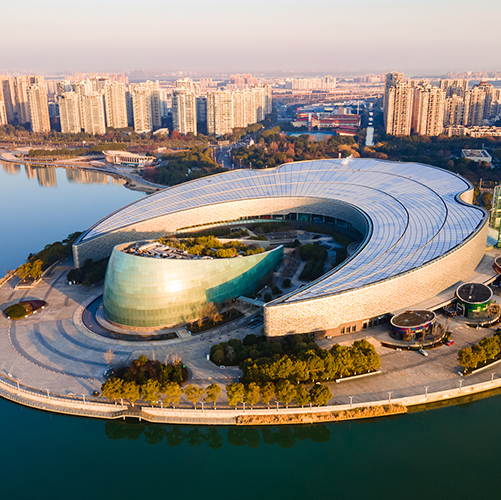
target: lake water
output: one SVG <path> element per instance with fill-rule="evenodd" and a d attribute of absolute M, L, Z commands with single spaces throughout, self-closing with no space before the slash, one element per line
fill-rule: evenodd
<path fill-rule="evenodd" d="M 62 240 L 70 233 L 87 229 L 92 224 L 116 209 L 143 196 L 143 193 L 129 190 L 123 187 L 125 181 L 97 172 L 49 167 L 43 168 L 33 168 L 28 166 L 4 163 L 0 163 L 0 276 L 4 275 L 6 270 L 14 269 L 25 261 L 30 253 L 35 253 L 49 243 Z"/>
<path fill-rule="evenodd" d="M 0 399 L 0 483 L 1 499 L 129 499 L 161 497 L 219 499 L 345 499 L 477 499 L 498 497 L 495 480 L 500 462 L 501 438 L 501 396 L 496 396 L 469 404 L 385 419 L 326 425 L 264 428 L 216 428 L 134 424 L 68 417 L 31 410 Z M 83 230 L 106 214 L 144 195 L 126 189 L 106 176 L 78 176 L 62 169 L 36 173 L 8 167 L 0 170 L 0 228 L 1 240 L 0 269 L 17 267 L 28 254 L 76 230 Z"/>

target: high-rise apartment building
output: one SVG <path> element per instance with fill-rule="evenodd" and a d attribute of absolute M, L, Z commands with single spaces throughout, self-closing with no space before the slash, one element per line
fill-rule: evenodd
<path fill-rule="evenodd" d="M 6 110 L 5 103 L 3 100 L 0 100 L 0 122 L 0 126 L 7 125 L 8 123 Z M 0 95 L 0 99 L 4 96 L 2 96 Z"/>
<path fill-rule="evenodd" d="M 197 98 L 195 93 L 186 89 L 179 88 L 175 88 L 173 92 L 172 112 L 173 114 L 173 126 L 175 130 L 183 134 L 191 132 L 196 135 L 197 133 Z"/>
<path fill-rule="evenodd" d="M 86 133 L 93 134 L 106 134 L 105 115 L 103 97 L 102 93 L 96 92 L 90 92 L 80 96 L 81 108 L 81 119 L 82 127 Z"/>
<path fill-rule="evenodd" d="M 210 135 L 220 136 L 226 134 L 231 134 L 233 129 L 233 99 L 232 92 L 226 91 L 215 91 L 207 93 L 207 133 Z"/>
<path fill-rule="evenodd" d="M 445 95 L 445 91 L 424 81 L 414 87 L 414 98 L 411 130 L 419 135 L 436 136 L 442 134 L 443 130 Z"/>
<path fill-rule="evenodd" d="M 1 92 L 3 95 L 2 99 L 5 105 L 6 115 L 8 123 L 14 123 L 16 119 L 16 111 L 15 107 L 16 103 L 15 96 L 15 90 L 14 81 L 12 77 L 8 76 L 0 77 L 0 82 Z"/>
<path fill-rule="evenodd" d="M 384 123 L 387 134 L 396 135 L 410 135 L 411 131 L 412 117 L 414 97 L 414 89 L 413 85 L 404 81 L 402 73 L 391 72 L 386 75 L 384 102 Z"/>
<path fill-rule="evenodd" d="M 124 83 L 112 82 L 108 82 L 104 88 L 104 93 L 106 117 L 107 126 L 112 128 L 119 129 L 128 127 L 127 109 L 126 100 L 126 91 Z"/>
<path fill-rule="evenodd" d="M 50 123 L 48 107 L 47 92 L 45 85 L 43 83 L 31 85 L 27 88 L 28 105 L 29 109 L 29 120 L 31 127 L 31 131 L 35 133 L 46 133 L 50 131 Z"/>
<path fill-rule="evenodd" d="M 455 126 L 467 126 L 469 110 L 469 100 L 468 96 L 462 97 L 458 95 L 453 95 L 446 98 L 444 104 L 444 127 Z"/>
<path fill-rule="evenodd" d="M 130 84 L 130 90 L 132 102 L 132 106 L 134 129 L 137 133 L 146 133 L 152 130 L 151 94 L 150 88 L 136 84 Z"/>
<path fill-rule="evenodd" d="M 20 77 L 15 77 L 15 90 L 16 112 L 18 122 L 23 124 L 29 122 L 30 118 L 28 98 L 28 88 L 32 83 L 29 76 L 24 76 Z"/>
<path fill-rule="evenodd" d="M 174 90 L 186 90 L 186 91 L 194 93 L 196 96 L 200 95 L 200 85 L 194 82 L 189 78 L 183 78 L 176 80 L 174 88 Z"/>
<path fill-rule="evenodd" d="M 445 79 L 440 81 L 440 86 L 441 90 L 445 91 L 447 98 L 454 96 L 458 96 L 464 98 L 468 89 L 468 80 L 464 79 L 455 80 L 453 79 Z"/>
<path fill-rule="evenodd" d="M 80 113 L 80 108 L 79 95 L 75 92 L 63 92 L 58 99 L 61 128 L 61 132 L 66 133 L 80 133 L 82 128 Z"/>

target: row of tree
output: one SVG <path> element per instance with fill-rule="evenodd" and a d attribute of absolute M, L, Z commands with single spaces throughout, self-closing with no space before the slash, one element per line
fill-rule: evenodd
<path fill-rule="evenodd" d="M 241 147 L 233 151 L 232 158 L 238 165 L 256 168 L 274 167 L 287 162 L 326 158 L 338 158 L 340 153 L 343 157 L 351 156 L 359 157 L 359 146 L 353 137 L 341 136 L 332 136 L 327 140 L 317 141 L 308 134 L 304 134 L 298 137 L 281 134 L 279 126 L 272 129 L 262 132 L 258 137 L 254 145 Z"/>
<path fill-rule="evenodd" d="M 255 382 L 261 384 L 271 381 L 276 383 L 282 380 L 287 380 L 293 383 L 307 383 L 332 380 L 354 375 L 358 375 L 375 371 L 380 368 L 380 359 L 373 345 L 364 339 L 352 343 L 354 344 L 350 347 L 335 344 L 329 351 L 324 349 L 309 349 L 300 353 L 298 357 L 285 355 L 271 361 L 260 360 L 256 362 L 251 360 L 244 361 L 240 366 L 244 373 L 242 381 L 246 383 Z"/>
<path fill-rule="evenodd" d="M 336 344 L 329 350 L 320 348 L 308 335 L 297 335 L 286 338 L 281 342 L 268 342 L 264 336 L 257 336 L 252 334 L 245 337 L 243 342 L 238 339 L 234 339 L 212 346 L 210 355 L 213 362 L 219 365 L 238 365 L 243 371 L 242 381 L 246 384 L 256 383 L 262 386 L 268 382 L 278 383 L 282 380 L 287 380 L 294 384 L 303 383 L 314 383 L 318 381 L 326 381 L 376 371 L 380 366 L 380 358 L 373 345 L 364 339 L 356 341 L 349 347 Z"/>
<path fill-rule="evenodd" d="M 497 333 L 492 337 L 487 337 L 471 347 L 465 348 L 459 351 L 458 356 L 459 363 L 464 367 L 467 372 L 472 371 L 477 368 L 490 363 L 501 358 L 501 338 Z"/>
<path fill-rule="evenodd" d="M 61 157 L 73 157 L 101 153 L 106 150 L 126 150 L 127 146 L 125 143 L 119 142 L 110 143 L 106 142 L 98 144 L 92 145 L 88 147 L 84 147 L 72 149 L 63 148 L 59 149 L 30 149 L 28 155 L 32 158 Z"/>
<path fill-rule="evenodd" d="M 218 365 L 233 366 L 238 366 L 243 362 L 249 359 L 256 362 L 264 363 L 279 359 L 285 355 L 292 356 L 298 356 L 304 351 L 311 349 L 318 350 L 320 348 L 313 339 L 306 335 L 296 335 L 287 337 L 280 342 L 268 342 L 264 335 L 257 336 L 253 334 L 249 334 L 243 340 L 237 339 L 231 339 L 227 342 L 223 342 L 212 346 L 210 354 L 212 362 Z"/>
<path fill-rule="evenodd" d="M 178 406 L 182 395 L 196 407 L 199 402 L 211 403 L 216 409 L 216 404 L 222 392 L 222 388 L 216 383 L 212 384 L 205 389 L 190 383 L 184 390 L 178 383 L 169 381 L 162 383 L 153 379 L 149 379 L 141 385 L 137 384 L 134 380 L 128 381 L 111 376 L 102 386 L 102 395 L 114 401 L 122 399 L 129 400 L 132 406 L 139 398 L 153 406 L 161 402 L 162 406 Z M 308 390 L 305 385 L 296 385 L 284 379 L 275 384 L 269 381 L 261 386 L 253 382 L 247 385 L 240 383 L 233 383 L 226 386 L 228 405 L 237 407 L 241 404 L 246 404 L 252 407 L 261 402 L 269 407 L 271 401 L 274 397 L 277 401 L 287 406 L 294 400 L 298 406 L 302 407 L 310 403 L 318 406 L 327 405 L 332 396 L 328 387 L 320 384 L 315 384 Z"/>

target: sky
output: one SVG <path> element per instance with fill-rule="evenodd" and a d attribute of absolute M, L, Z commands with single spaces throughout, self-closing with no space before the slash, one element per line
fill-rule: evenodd
<path fill-rule="evenodd" d="M 0 72 L 117 72 L 135 70 L 160 73 L 178 71 L 205 73 L 238 72 L 330 73 L 334 74 L 376 72 L 395 70 L 411 75 L 440 75 L 450 71 L 501 70 L 501 37 L 497 25 L 501 16 L 501 0 L 250 0 L 14 0 L 0 0 L 2 27 L 0 31 Z"/>

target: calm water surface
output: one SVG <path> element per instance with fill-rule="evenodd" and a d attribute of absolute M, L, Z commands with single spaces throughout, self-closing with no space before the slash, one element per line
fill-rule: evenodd
<path fill-rule="evenodd" d="M 497 473 L 501 460 L 501 396 L 495 396 L 475 403 L 380 420 L 327 425 L 266 428 L 200 428 L 133 424 L 81 419 L 40 412 L 0 400 L 0 490 L 2 499 L 115 499 L 173 497 L 181 499 L 265 499 L 467 499 L 498 498 Z M 90 177 L 55 169 L 50 172 L 37 172 L 9 166 L 0 170 L 0 231 L 1 237 L 0 270 L 16 267 L 32 252 L 76 230 L 82 230 L 110 212 L 142 196 L 113 182 L 106 176 Z"/>

